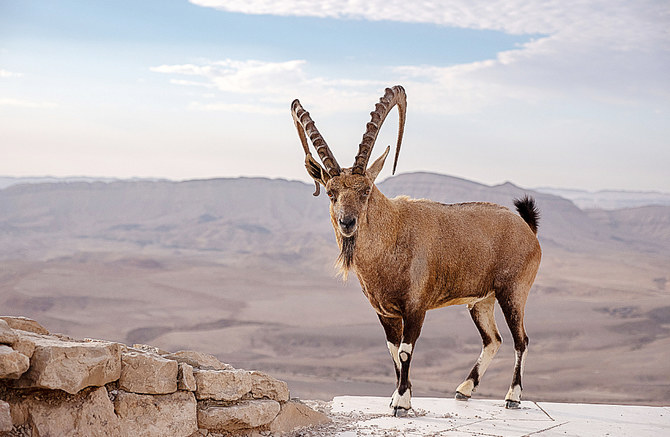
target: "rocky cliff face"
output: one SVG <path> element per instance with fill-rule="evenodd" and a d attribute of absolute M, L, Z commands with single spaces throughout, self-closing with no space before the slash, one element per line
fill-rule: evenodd
<path fill-rule="evenodd" d="M 167 352 L 148 345 L 127 346 L 119 343 L 93 339 L 78 340 L 49 332 L 37 322 L 25 317 L 0 317 L 0 436 L 43 436 L 56 435 L 79 436 L 189 436 L 249 435 L 260 432 L 279 435 L 329 420 L 295 399 L 291 401 L 287 384 L 264 373 L 233 368 L 210 355 L 192 351 Z"/>

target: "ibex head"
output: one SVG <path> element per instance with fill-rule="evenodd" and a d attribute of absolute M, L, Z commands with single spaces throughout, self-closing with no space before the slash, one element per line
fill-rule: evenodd
<path fill-rule="evenodd" d="M 379 131 L 386 117 L 393 107 L 397 105 L 399 113 L 399 126 L 393 172 L 395 172 L 403 135 L 406 110 L 406 95 L 403 87 L 398 85 L 387 89 L 371 113 L 371 121 L 367 123 L 366 129 L 359 147 L 358 153 L 351 168 L 341 168 L 307 111 L 305 111 L 298 100 L 294 100 L 291 106 L 293 118 L 305 153 L 305 165 L 308 173 L 314 179 L 316 188 L 314 195 L 318 196 L 320 192 L 320 184 L 324 186 L 331 201 L 330 209 L 332 221 L 343 237 L 352 237 L 358 229 L 358 224 L 365 213 L 369 198 L 374 188 L 374 182 L 383 166 L 390 147 L 368 168 L 367 165 Z M 323 167 L 311 155 L 307 140 L 308 136 L 321 160 Z"/>

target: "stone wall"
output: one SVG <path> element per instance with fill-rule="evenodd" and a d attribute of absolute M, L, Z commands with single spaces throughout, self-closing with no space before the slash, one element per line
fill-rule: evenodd
<path fill-rule="evenodd" d="M 0 316 L 0 436 L 175 436 L 282 435 L 304 427 L 327 422 L 328 418 L 296 400 L 291 400 L 287 384 L 261 372 L 236 369 L 210 355 L 192 351 L 167 352 L 148 345 L 127 346 L 119 343 L 92 339 L 78 340 L 49 332 L 37 322 L 26 318 Z"/>

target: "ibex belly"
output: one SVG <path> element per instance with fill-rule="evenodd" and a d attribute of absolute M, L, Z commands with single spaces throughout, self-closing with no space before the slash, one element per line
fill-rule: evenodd
<path fill-rule="evenodd" d="M 495 269 L 488 266 L 478 272 L 473 272 L 459 266 L 454 267 L 446 266 L 442 266 L 438 269 L 433 269 L 434 273 L 427 276 L 433 280 L 428 280 L 423 291 L 422 301 L 426 303 L 427 309 L 434 309 L 454 305 L 473 305 L 491 295 L 494 290 Z"/>
<path fill-rule="evenodd" d="M 469 308 L 490 296 L 494 292 L 490 291 L 489 293 L 481 296 L 471 296 L 465 297 L 447 298 L 442 300 L 438 300 L 432 305 L 427 309 L 435 309 L 455 305 L 468 305 Z"/>

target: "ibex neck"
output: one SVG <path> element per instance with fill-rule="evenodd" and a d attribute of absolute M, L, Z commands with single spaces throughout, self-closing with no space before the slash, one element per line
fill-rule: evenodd
<path fill-rule="evenodd" d="M 378 254 L 393 247 L 397 238 L 398 226 L 398 212 L 396 206 L 374 186 L 369 199 L 365 219 L 360 224 L 357 237 L 357 246 L 356 255 L 353 261 L 374 257 Z"/>

